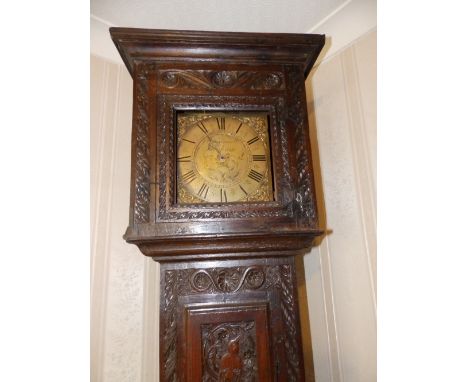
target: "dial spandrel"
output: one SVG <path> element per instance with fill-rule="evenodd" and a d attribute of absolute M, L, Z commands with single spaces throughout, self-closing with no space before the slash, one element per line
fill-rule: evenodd
<path fill-rule="evenodd" d="M 187 203 L 221 203 L 255 201 L 274 201 L 271 171 L 271 161 L 268 131 L 268 116 L 264 113 L 190 113 L 184 112 L 177 115 L 177 202 L 182 204 Z"/>

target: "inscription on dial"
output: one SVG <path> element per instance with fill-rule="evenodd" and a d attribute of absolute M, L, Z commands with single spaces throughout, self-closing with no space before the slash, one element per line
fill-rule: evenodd
<path fill-rule="evenodd" d="M 178 130 L 177 165 L 177 203 L 223 203 L 249 201 L 273 201 L 273 188 L 272 184 L 268 124 L 268 116 L 264 113 L 195 113 L 183 112 L 177 116 Z"/>

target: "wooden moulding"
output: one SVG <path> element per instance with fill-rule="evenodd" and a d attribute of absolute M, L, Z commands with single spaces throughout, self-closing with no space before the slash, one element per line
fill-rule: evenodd
<path fill-rule="evenodd" d="M 241 63 L 262 64 L 266 62 L 270 64 L 301 64 L 304 70 L 304 76 L 307 76 L 325 43 L 325 35 L 312 34 L 258 33 L 165 30 L 130 28 L 110 28 L 110 34 L 132 77 L 136 62 L 154 60 L 165 61 L 221 63 Z"/>

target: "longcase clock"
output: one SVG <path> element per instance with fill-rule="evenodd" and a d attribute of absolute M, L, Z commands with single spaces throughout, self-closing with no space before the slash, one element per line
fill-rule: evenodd
<path fill-rule="evenodd" d="M 304 81 L 324 44 L 324 35 L 289 34 L 230 33 L 111 28 L 111 36 L 134 80 L 131 181 L 130 222 L 124 237 L 126 241 L 137 245 L 143 254 L 161 263 L 160 335 L 160 382 L 189 382 L 304 381 L 304 372 L 294 257 L 305 253 L 322 232 L 318 224 L 307 115 Z"/>

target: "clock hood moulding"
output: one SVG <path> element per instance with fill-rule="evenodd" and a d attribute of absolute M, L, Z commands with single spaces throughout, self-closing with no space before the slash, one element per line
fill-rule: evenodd
<path fill-rule="evenodd" d="M 196 259 L 295 255 L 308 250 L 323 231 L 319 227 L 309 132 L 305 86 L 304 81 L 324 45 L 325 35 L 180 31 L 121 28 L 110 28 L 110 34 L 134 80 L 132 142 L 130 222 L 124 237 L 127 242 L 136 244 L 144 254 L 162 262 Z M 209 112 L 233 113 L 238 112 L 267 113 L 268 121 L 270 158 L 274 198 L 263 201 L 224 202 L 201 204 L 177 203 L 177 114 L 182 110 L 198 113 Z M 246 142 L 257 142 L 256 137 L 245 136 Z M 259 174 L 253 179 L 258 181 Z"/>
<path fill-rule="evenodd" d="M 264 63 L 266 59 L 271 64 L 301 64 L 306 78 L 325 43 L 325 35 L 313 34 L 263 33 L 162 30 L 133 28 L 123 28 L 111 27 L 110 31 L 111 37 L 132 77 L 134 73 L 135 62 L 140 60 L 173 61 L 224 63 Z"/>

